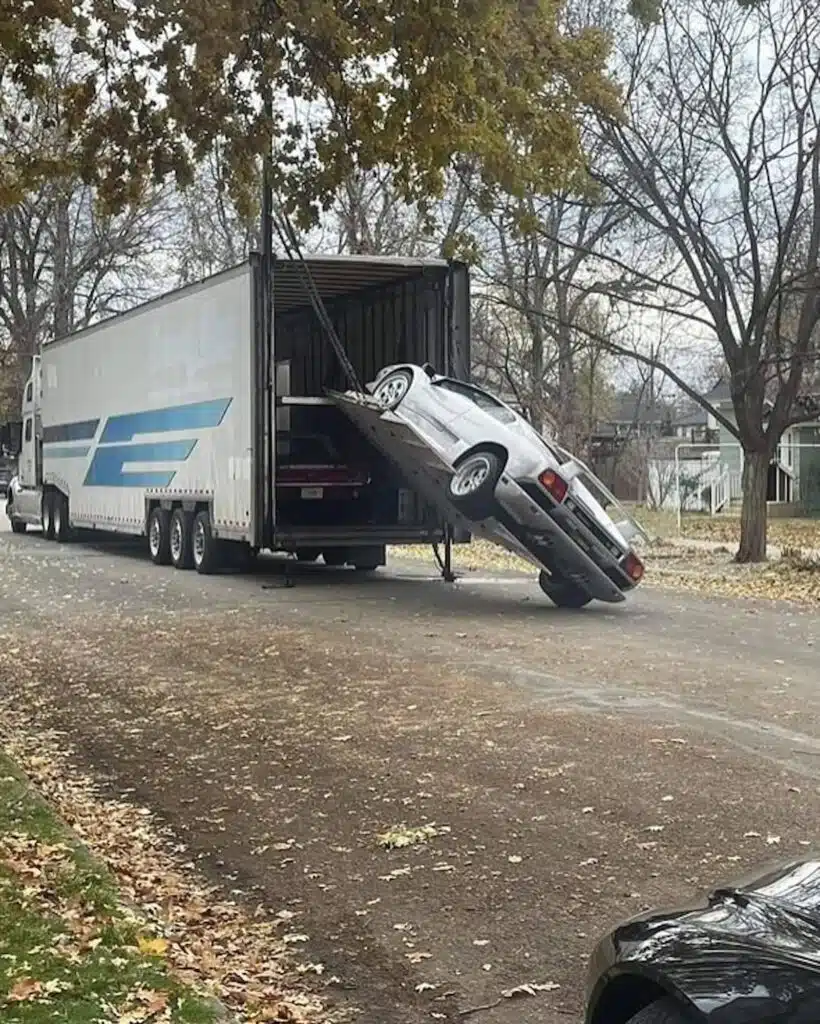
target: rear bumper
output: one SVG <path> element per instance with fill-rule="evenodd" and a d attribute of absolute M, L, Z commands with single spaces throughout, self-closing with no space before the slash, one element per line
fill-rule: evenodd
<path fill-rule="evenodd" d="M 608 603 L 617 603 L 625 601 L 625 593 L 634 586 L 620 567 L 617 559 L 602 550 L 593 537 L 586 538 L 588 548 L 595 553 L 595 559 L 574 539 L 573 534 L 582 538 L 586 532 L 569 510 L 558 505 L 547 509 L 528 494 L 518 482 L 503 475 L 496 488 L 496 495 L 498 502 L 513 522 L 505 524 L 539 564 L 549 572 L 556 572 L 579 587 L 593 598 Z"/>

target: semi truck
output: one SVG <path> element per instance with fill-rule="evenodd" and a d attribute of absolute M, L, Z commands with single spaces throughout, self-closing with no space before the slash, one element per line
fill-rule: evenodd
<path fill-rule="evenodd" d="M 323 317 L 328 317 L 350 364 L 362 381 L 373 380 L 384 365 L 400 362 L 426 364 L 457 378 L 469 376 L 470 320 L 468 270 L 463 264 L 443 260 L 326 256 L 265 261 L 254 254 L 241 265 L 42 346 L 24 391 L 18 473 L 7 489 L 7 514 L 16 533 L 38 526 L 47 540 L 63 543 L 76 531 L 102 531 L 144 537 L 153 562 L 206 573 L 246 561 L 261 550 L 288 552 L 301 559 L 369 571 L 385 563 L 387 546 L 469 540 L 464 530 L 453 532 L 440 511 L 410 485 L 395 464 L 373 445 L 329 395 L 349 387 Z M 316 315 L 316 293 L 322 301 L 323 318 Z"/>

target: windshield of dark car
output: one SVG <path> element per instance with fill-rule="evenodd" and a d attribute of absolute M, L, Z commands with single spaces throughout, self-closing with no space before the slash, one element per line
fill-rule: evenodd
<path fill-rule="evenodd" d="M 444 389 L 460 395 L 490 414 L 500 421 L 506 423 L 516 422 L 516 415 L 502 403 L 484 391 L 473 386 L 447 378 L 436 381 L 435 385 Z"/>

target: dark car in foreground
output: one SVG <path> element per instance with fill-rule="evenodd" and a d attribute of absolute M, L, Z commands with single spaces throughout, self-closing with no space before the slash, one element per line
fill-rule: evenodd
<path fill-rule="evenodd" d="M 820 861 L 807 860 L 781 865 L 762 874 L 715 890 L 700 905 L 669 913 L 655 913 L 633 919 L 615 928 L 600 942 L 591 959 L 586 1018 L 587 1024 L 748 1024 L 818 1024 L 820 1020 Z"/>

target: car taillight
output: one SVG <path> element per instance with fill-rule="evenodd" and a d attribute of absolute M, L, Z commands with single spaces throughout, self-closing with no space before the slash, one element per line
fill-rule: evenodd
<path fill-rule="evenodd" d="M 540 474 L 539 479 L 541 484 L 552 496 L 558 503 L 563 502 L 568 490 L 568 483 L 559 475 L 555 471 L 548 469 Z"/>
<path fill-rule="evenodd" d="M 634 553 L 630 552 L 624 560 L 623 567 L 630 578 L 636 583 L 640 581 L 644 574 L 644 566 Z"/>

